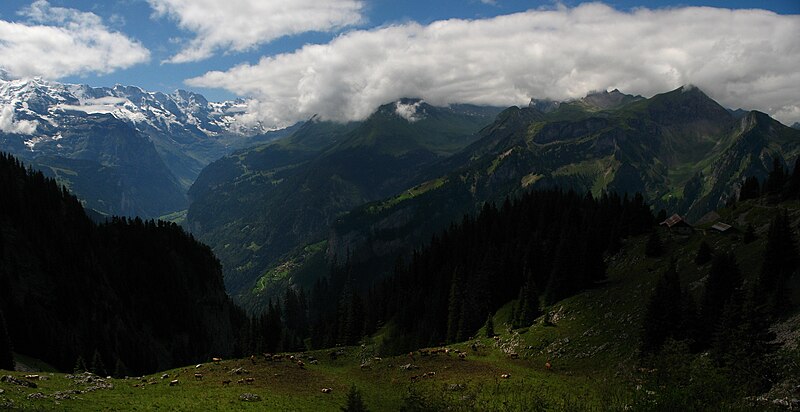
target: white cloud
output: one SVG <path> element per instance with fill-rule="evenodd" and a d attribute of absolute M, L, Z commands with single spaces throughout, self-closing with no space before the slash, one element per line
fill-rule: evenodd
<path fill-rule="evenodd" d="M 105 74 L 147 61 L 150 52 L 139 43 L 118 32 L 112 32 L 103 23 L 101 18 L 95 14 L 66 8 L 52 7 L 47 1 L 39 0 L 19 12 L 20 15 L 27 18 L 27 22 L 12 22 L 0 20 L 0 66 L 13 77 L 27 77 L 40 76 L 50 78 L 56 78 L 93 73 Z"/>
<path fill-rule="evenodd" d="M 616 88 L 628 93 L 654 95 L 691 82 L 725 105 L 763 110 L 786 122 L 796 121 L 800 101 L 800 16 L 778 15 L 768 11 L 707 8 L 638 9 L 627 13 L 596 2 L 569 8 L 561 6 L 553 10 L 537 10 L 480 20 L 446 20 L 424 25 L 410 23 L 346 33 L 326 44 L 305 46 L 293 52 L 263 58 L 256 64 L 243 64 L 225 71 L 214 71 L 186 81 L 193 86 L 221 88 L 257 99 L 257 116 L 269 123 L 288 124 L 318 113 L 323 119 L 344 120 L 363 119 L 380 105 L 404 97 L 421 98 L 432 104 L 467 103 L 501 105 L 527 104 L 531 97 L 560 99 L 582 97 L 589 91 Z"/>
<path fill-rule="evenodd" d="M 35 133 L 39 122 L 26 120 L 15 120 L 15 116 L 14 107 L 11 105 L 3 105 L 0 111 L 0 132 L 15 134 L 31 135 Z"/>
<path fill-rule="evenodd" d="M 202 60 L 211 56 L 219 50 L 243 51 L 260 44 L 264 44 L 281 37 L 312 31 L 329 31 L 360 23 L 362 19 L 361 11 L 364 3 L 360 0 L 207 0 L 148 0 L 158 16 L 167 16 L 177 21 L 180 27 L 197 35 L 183 50 L 171 58 L 168 62 L 179 63 Z"/>
<path fill-rule="evenodd" d="M 395 113 L 399 116 L 405 119 L 411 123 L 415 122 L 424 118 L 424 113 L 419 113 L 418 110 L 422 102 L 423 101 L 417 101 L 413 103 L 404 103 L 401 101 L 397 101 L 395 104 Z"/>

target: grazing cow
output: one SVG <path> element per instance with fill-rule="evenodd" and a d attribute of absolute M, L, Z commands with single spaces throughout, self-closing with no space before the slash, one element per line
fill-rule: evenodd
<path fill-rule="evenodd" d="M 250 377 L 245 378 L 244 380 L 246 384 L 250 384 L 254 383 L 254 378 Z"/>
<path fill-rule="evenodd" d="M 198 364 L 194 367 L 197 369 L 202 367 L 202 364 Z"/>
<path fill-rule="evenodd" d="M 214 363 L 218 363 L 222 361 L 224 359 L 217 357 L 213 357 L 212 360 Z"/>
<path fill-rule="evenodd" d="M 175 386 L 179 384 L 179 382 L 176 378 L 175 380 L 170 381 L 169 386 Z"/>
<path fill-rule="evenodd" d="M 296 365 L 302 369 L 306 368 L 305 367 L 305 365 L 303 361 L 299 360 L 297 360 L 296 364 L 298 364 Z"/>
<path fill-rule="evenodd" d="M 502 374 L 501 377 L 503 379 L 509 379 L 511 376 L 511 374 Z"/>
<path fill-rule="evenodd" d="M 223 380 L 222 383 L 223 386 L 228 386 L 231 382 L 231 380 Z"/>
<path fill-rule="evenodd" d="M 420 377 L 419 375 L 415 375 L 410 378 L 411 382 L 416 382 Z"/>
<path fill-rule="evenodd" d="M 429 372 L 427 372 L 423 374 L 423 377 L 431 377 L 435 376 L 435 372 L 431 371 Z"/>
<path fill-rule="evenodd" d="M 169 378 L 169 374 L 166 374 L 166 373 L 162 375 L 161 378 L 162 380 L 165 379 Z"/>
<path fill-rule="evenodd" d="M 464 360 L 466 360 L 467 356 L 468 355 L 464 352 L 460 353 L 459 354 L 459 359 Z"/>
<path fill-rule="evenodd" d="M 203 378 L 203 374 L 201 373 L 195 373 L 194 376 L 196 380 L 202 380 Z"/>
<path fill-rule="evenodd" d="M 327 394 L 331 393 L 332 392 L 332 388 L 322 388 L 321 392 Z"/>
<path fill-rule="evenodd" d="M 243 379 L 239 379 L 238 381 L 237 379 L 237 384 L 241 384 L 240 385 L 245 383 L 245 380 Z"/>

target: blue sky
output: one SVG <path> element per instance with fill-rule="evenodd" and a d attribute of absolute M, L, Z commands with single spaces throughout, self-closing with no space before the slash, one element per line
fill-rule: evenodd
<path fill-rule="evenodd" d="M 600 79 L 586 67 L 619 64 L 632 58 L 623 56 L 612 62 L 574 60 L 585 76 L 569 75 L 576 68 L 564 67 L 565 72 L 544 81 L 526 79 L 525 74 L 516 73 L 508 83 L 524 89 L 511 98 L 488 97 L 483 100 L 452 85 L 473 81 L 482 86 L 488 78 L 468 77 L 444 85 L 410 84 L 388 93 L 385 89 L 367 96 L 360 92 L 351 98 L 370 101 L 366 107 L 353 107 L 350 101 L 340 102 L 333 96 L 362 83 L 355 80 L 326 92 L 328 97 L 311 96 L 307 93 L 292 94 L 294 90 L 311 81 L 322 81 L 311 55 L 316 52 L 303 45 L 316 44 L 325 46 L 325 56 L 349 53 L 346 40 L 356 44 L 362 36 L 367 44 L 383 44 L 372 40 L 398 34 L 380 30 L 392 25 L 404 28 L 403 34 L 412 45 L 418 37 L 436 38 L 437 21 L 451 19 L 466 21 L 502 21 L 497 16 L 518 15 L 528 10 L 565 10 L 553 18 L 565 17 L 591 27 L 591 8 L 578 1 L 458 0 L 327 0 L 309 4 L 330 2 L 338 11 L 345 9 L 345 14 L 331 18 L 331 10 L 322 11 L 321 21 L 334 21 L 322 30 L 304 28 L 302 19 L 275 32 L 254 34 L 250 41 L 233 38 L 231 33 L 188 22 L 195 10 L 180 9 L 175 0 L 40 0 L 34 4 L 31 0 L 4 0 L 0 5 L 0 44 L 4 39 L 3 23 L 14 23 L 35 27 L 79 27 L 73 30 L 94 30 L 93 35 L 78 34 L 86 43 L 72 56 L 87 56 L 85 65 L 65 57 L 63 67 L 39 67 L 32 63 L 21 62 L 4 64 L 25 54 L 25 44 L 3 56 L 0 50 L 0 65 L 13 74 L 38 75 L 55 80 L 99 86 L 109 86 L 117 83 L 137 85 L 149 90 L 171 91 L 178 88 L 200 91 L 211 100 L 229 99 L 238 95 L 254 97 L 260 100 L 258 115 L 278 123 L 286 122 L 319 110 L 320 105 L 345 105 L 339 113 L 331 112 L 328 117 L 346 119 L 359 117 L 380 99 L 393 98 L 399 93 L 425 94 L 426 90 L 440 90 L 425 98 L 445 104 L 461 100 L 479 103 L 505 103 L 531 97 L 571 97 L 589 87 L 602 88 L 621 85 L 630 87 L 629 92 L 652 93 L 644 84 L 648 81 L 647 75 L 636 72 L 633 76 L 643 76 L 640 82 L 619 80 L 631 72 L 609 79 Z M 791 18 L 779 20 L 786 28 L 778 32 L 767 28 L 776 24 L 765 20 L 787 17 L 739 13 L 726 24 L 731 25 L 749 19 L 764 26 L 763 30 L 747 35 L 756 38 L 763 36 L 763 43 L 787 42 L 787 38 L 770 38 L 796 34 L 800 2 L 796 0 L 776 1 L 608 1 L 598 14 L 630 21 L 629 27 L 637 26 L 639 20 L 673 21 L 669 15 L 653 16 L 647 13 L 635 14 L 637 9 L 674 10 L 692 6 L 744 9 L 765 9 Z M 661 59 L 652 63 L 655 69 L 679 72 L 669 81 L 655 83 L 671 86 L 676 81 L 693 82 L 715 77 L 704 67 L 679 65 L 687 58 L 678 56 L 676 67 L 663 69 Z M 785 97 L 783 102 L 750 104 L 777 113 L 783 110 L 785 118 L 800 117 L 797 102 Z M 710 22 L 713 31 L 715 17 L 702 16 L 685 31 L 699 30 Z M 763 83 L 762 79 L 739 90 L 720 93 L 730 100 Z M 314 70 L 314 76 L 297 78 L 298 85 L 286 83 L 293 77 L 285 75 L 298 70 Z M 493 28 L 463 23 L 461 29 L 470 34 L 478 30 L 497 31 Z M 736 27 L 720 27 L 718 43 L 724 43 Z M 279 110 L 270 106 L 284 99 L 293 100 L 292 108 Z M 364 76 L 357 69 L 342 65 L 342 76 Z M 221 5 L 252 1 L 269 4 L 269 0 L 228 0 L 215 2 Z M 567 61 L 595 51 L 589 48 L 564 57 Z M 105 44 L 94 44 L 96 35 L 114 34 Z M 773 51 L 776 56 L 797 50 L 790 44 L 783 44 L 784 49 Z M 660 40 L 654 42 L 668 51 L 682 46 L 677 44 L 664 46 Z M 26 59 L 45 59 L 52 54 L 32 54 Z M 264 62 L 260 59 L 277 55 L 282 62 Z M 682 50 L 684 54 L 696 53 L 699 47 Z M 255 26 L 263 23 L 256 19 L 243 26 Z M 393 67 L 386 72 L 403 78 Z M 618 40 L 609 47 L 627 47 Z M 460 50 L 456 56 L 468 56 L 469 50 Z M 740 79 L 744 74 L 735 72 L 730 78 Z M 437 50 L 427 43 L 420 49 Z M 528 15 L 532 23 L 538 21 L 538 16 Z M 565 75 L 573 82 L 565 88 Z M 282 84 L 277 84 L 276 76 L 286 79 Z M 443 66 L 431 63 L 425 67 L 438 68 Z M 728 15 L 721 11 L 716 14 L 726 19 Z M 473 41 L 481 43 L 481 33 Z M 51 46 L 58 51 L 67 46 Z M 788 74 L 787 82 L 797 80 Z M 207 37 L 199 40 L 204 29 Z M 304 108 L 307 101 L 317 102 Z M 561 26 L 566 33 L 570 30 L 568 26 Z M 789 56 L 788 64 L 797 62 Z M 486 64 L 476 59 L 475 65 Z M 63 17 L 50 18 L 52 13 Z M 581 18 L 578 11 L 586 11 Z M 212 77 L 208 72 L 219 72 Z M 353 62 L 362 57 L 353 56 Z"/>

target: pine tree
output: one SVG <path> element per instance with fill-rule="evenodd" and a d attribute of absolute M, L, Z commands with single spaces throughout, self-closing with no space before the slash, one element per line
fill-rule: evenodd
<path fill-rule="evenodd" d="M 0 369 L 10 370 L 14 370 L 15 364 L 12 351 L 13 349 L 11 341 L 8 333 L 4 316 L 2 311 L 0 311 Z"/>
<path fill-rule="evenodd" d="M 342 407 L 341 410 L 343 412 L 368 412 L 368 410 L 364 404 L 361 393 L 360 392 L 355 385 L 351 385 L 350 389 L 347 395 L 347 401 L 346 406 Z"/>
<path fill-rule="evenodd" d="M 531 325 L 536 318 L 542 314 L 539 305 L 539 299 L 532 275 L 528 273 L 527 279 L 520 289 L 518 299 L 519 308 L 513 317 L 515 326 L 522 327 Z"/>
<path fill-rule="evenodd" d="M 74 368 L 73 366 L 73 371 L 75 374 L 82 373 L 86 372 L 88 369 L 84 359 L 80 354 L 76 360 Z"/>
<path fill-rule="evenodd" d="M 647 305 L 644 318 L 641 345 L 642 354 L 650 354 L 658 352 L 666 340 L 670 338 L 677 339 L 682 335 L 680 329 L 684 322 L 682 318 L 682 292 L 679 277 L 673 260 L 659 280 L 655 290 Z"/>
<path fill-rule="evenodd" d="M 735 290 L 741 286 L 742 282 L 742 277 L 737 263 L 733 255 L 729 253 L 715 255 L 713 259 L 705 285 L 703 296 L 700 319 L 706 326 L 698 337 L 698 342 L 704 347 L 710 345 L 713 337 L 713 327 L 719 323 L 723 311 Z"/>
<path fill-rule="evenodd" d="M 101 376 L 106 376 L 107 374 L 106 369 L 99 350 L 96 349 L 94 353 L 90 370 L 93 374 Z"/>
<path fill-rule="evenodd" d="M 794 167 L 790 176 L 784 188 L 782 195 L 784 199 L 797 199 L 800 195 L 800 157 L 798 157 L 795 162 Z"/>
<path fill-rule="evenodd" d="M 787 175 L 784 169 L 781 159 L 777 158 L 773 158 L 773 168 L 764 184 L 764 192 L 770 194 L 779 194 L 787 180 Z"/>
<path fill-rule="evenodd" d="M 704 241 L 702 241 L 698 249 L 697 254 L 695 258 L 695 263 L 698 265 L 702 265 L 710 261 L 713 257 L 713 252 L 709 245 Z"/>
<path fill-rule="evenodd" d="M 652 231 L 649 236 L 645 248 L 645 255 L 648 257 L 658 257 L 662 255 L 663 251 L 663 245 L 660 236 L 657 231 Z"/>
<path fill-rule="evenodd" d="M 747 244 L 751 243 L 756 240 L 756 237 L 754 228 L 752 224 L 748 224 L 743 237 L 743 241 L 746 245 Z"/>
<path fill-rule="evenodd" d="M 452 278 L 448 304 L 447 342 L 455 342 L 457 338 L 459 327 L 461 323 L 462 309 L 464 299 L 463 295 L 464 281 L 463 275 L 460 268 L 456 268 Z"/>
<path fill-rule="evenodd" d="M 760 195 L 760 185 L 758 180 L 755 176 L 751 176 L 746 178 L 740 189 L 739 198 L 740 201 L 745 201 L 745 200 L 758 198 Z"/>
<path fill-rule="evenodd" d="M 787 289 L 785 285 L 789 278 L 793 275 L 797 268 L 799 259 L 794 236 L 786 210 L 777 214 L 770 224 L 767 236 L 767 242 L 763 256 L 763 261 L 758 280 L 758 298 L 762 304 L 766 304 L 770 312 L 774 315 L 780 314 L 788 305 Z"/>
<path fill-rule="evenodd" d="M 117 358 L 115 363 L 115 367 L 113 375 L 115 378 L 119 379 L 123 378 L 128 375 L 128 373 L 127 369 L 124 364 L 120 358 Z"/>

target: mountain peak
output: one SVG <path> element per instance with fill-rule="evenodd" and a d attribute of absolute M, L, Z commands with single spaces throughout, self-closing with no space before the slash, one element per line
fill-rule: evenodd
<path fill-rule="evenodd" d="M 532 98 L 529 104 L 529 107 L 535 109 L 540 112 L 545 113 L 549 113 L 554 111 L 558 109 L 563 102 L 547 98 L 540 99 Z"/>
<path fill-rule="evenodd" d="M 636 96 L 623 93 L 616 88 L 609 92 L 607 90 L 591 92 L 581 99 L 580 102 L 601 109 L 612 109 L 635 101 L 642 100 L 642 96 Z"/>

